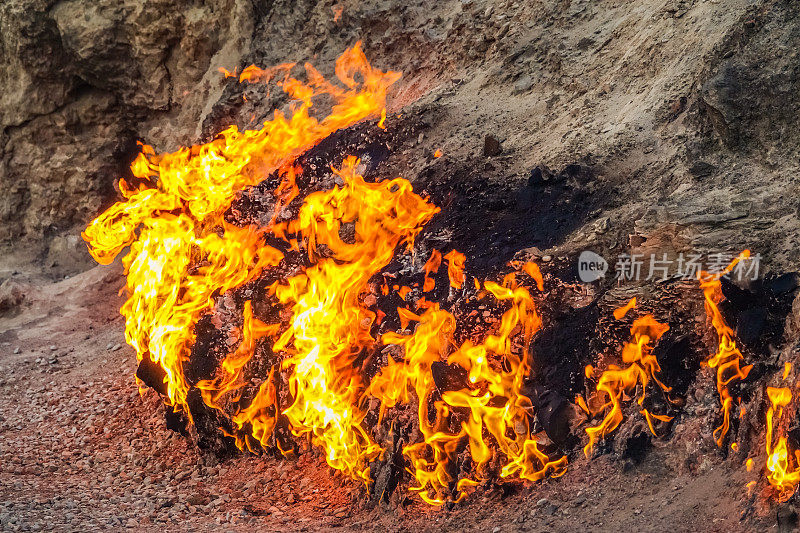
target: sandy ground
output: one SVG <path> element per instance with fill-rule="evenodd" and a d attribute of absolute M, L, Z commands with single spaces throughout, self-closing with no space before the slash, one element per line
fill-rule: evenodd
<path fill-rule="evenodd" d="M 362 488 L 330 470 L 313 450 L 290 460 L 242 455 L 219 463 L 215 457 L 201 455 L 191 442 L 165 428 L 163 408 L 154 392 L 140 396 L 133 380 L 135 355 L 123 341 L 123 318 L 116 311 L 120 303 L 121 268 L 117 265 L 95 268 L 57 283 L 31 280 L 21 282 L 27 298 L 17 311 L 0 319 L 0 530 L 18 531 L 157 530 L 257 530 L 492 531 L 777 531 L 777 508 L 753 503 L 744 486 L 751 477 L 738 462 L 714 454 L 702 459 L 702 467 L 692 470 L 676 467 L 679 443 L 657 445 L 638 464 L 603 455 L 590 462 L 576 456 L 564 477 L 526 486 L 510 485 L 484 487 L 451 509 L 433 509 L 400 492 L 387 504 L 369 508 Z"/>

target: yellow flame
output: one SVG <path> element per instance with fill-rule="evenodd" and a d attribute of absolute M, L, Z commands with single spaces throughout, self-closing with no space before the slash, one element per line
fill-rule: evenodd
<path fill-rule="evenodd" d="M 706 363 L 712 369 L 716 368 L 716 385 L 721 404 L 722 422 L 720 426 L 714 430 L 714 435 L 717 445 L 721 447 L 730 426 L 730 413 L 734 401 L 728 388 L 733 382 L 745 379 L 751 370 L 752 365 L 741 367 L 741 363 L 744 359 L 734 340 L 734 332 L 725 322 L 717 305 L 722 300 L 721 283 L 720 278 L 731 271 L 739 261 L 746 259 L 750 254 L 749 250 L 745 250 L 736 258 L 720 273 L 712 274 L 704 271 L 697 273 L 701 288 L 704 294 L 706 314 L 710 319 L 718 337 L 718 350 Z"/>
<path fill-rule="evenodd" d="M 399 403 L 416 399 L 422 442 L 407 445 L 402 452 L 408 457 L 416 484 L 412 488 L 425 501 L 433 505 L 443 505 L 455 488 L 457 502 L 481 480 L 488 477 L 487 464 L 499 453 L 503 460 L 499 476 L 532 480 L 561 475 L 566 467 L 566 456 L 552 461 L 540 449 L 529 428 L 528 413 L 533 409 L 530 401 L 521 391 L 523 381 L 530 369 L 529 343 L 541 323 L 528 289 L 516 285 L 514 275 L 508 275 L 502 285 L 487 280 L 484 287 L 499 301 L 506 301 L 511 305 L 501 319 L 498 330 L 478 345 L 468 341 L 447 356 L 455 324 L 453 315 L 433 304 L 421 315 L 414 315 L 419 324 L 411 335 L 385 334 L 382 341 L 404 347 L 405 358 L 401 363 L 392 361 L 373 379 L 369 392 L 381 400 L 381 413 Z M 459 366 L 467 372 L 467 386 L 456 391 L 443 391 L 441 400 L 431 401 L 435 386 L 431 372 L 432 363 L 444 360 Z M 456 459 L 456 451 L 466 442 L 475 465 L 472 474 L 455 480 L 451 471 Z M 454 412 L 466 409 L 467 416 L 456 433 L 449 429 Z M 512 339 L 517 331 L 521 337 L 521 354 L 512 349 Z M 485 434 L 490 435 L 498 451 L 491 448 Z M 432 423 L 429 408 L 431 402 L 435 411 Z"/>
<path fill-rule="evenodd" d="M 786 437 L 782 436 L 773 444 L 774 420 L 775 415 L 780 419 L 783 415 L 783 410 L 792 400 L 792 391 L 786 387 L 777 388 L 773 387 L 767 387 L 767 394 L 771 404 L 767 414 L 766 443 L 766 451 L 767 455 L 766 466 L 767 480 L 777 493 L 776 499 L 781 502 L 789 499 L 795 492 L 800 481 L 800 451 L 794 451 L 794 456 L 791 460 Z"/>
<path fill-rule="evenodd" d="M 583 449 L 586 457 L 590 457 L 596 442 L 615 430 L 623 420 L 621 405 L 623 392 L 632 392 L 640 383 L 642 392 L 637 401 L 641 406 L 644 401 L 647 384 L 652 380 L 665 392 L 672 390 L 657 379 L 656 375 L 661 369 L 650 344 L 656 342 L 670 328 L 665 324 L 659 323 L 649 314 L 635 320 L 631 328 L 632 340 L 624 345 L 622 352 L 622 360 L 629 365 L 623 369 L 613 364 L 601 374 L 596 385 L 597 397 L 605 396 L 606 400 L 599 408 L 594 410 L 592 414 L 606 412 L 605 418 L 596 426 L 585 428 L 590 439 Z M 640 411 L 644 415 L 652 434 L 657 435 L 653 420 L 668 422 L 672 417 L 652 414 L 646 408 Z M 635 298 L 614 313 L 615 318 L 622 318 L 636 303 Z M 587 366 L 585 375 L 590 376 L 591 367 Z M 589 412 L 584 401 L 582 407 Z"/>

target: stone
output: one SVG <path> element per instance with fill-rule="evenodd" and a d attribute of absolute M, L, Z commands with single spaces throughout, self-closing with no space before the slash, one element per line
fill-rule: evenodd
<path fill-rule="evenodd" d="M 532 88 L 533 84 L 533 80 L 530 76 L 526 74 L 517 79 L 514 85 L 514 88 L 512 94 L 520 94 L 524 93 L 528 91 Z"/>
<path fill-rule="evenodd" d="M 19 283 L 11 279 L 8 279 L 0 283 L 0 315 L 14 311 L 25 301 L 25 288 Z"/>
<path fill-rule="evenodd" d="M 70 0 L 50 3 L 37 0 L 10 0 L 0 4 L 0 47 L 6 53 L 0 54 L 0 186 L 0 244 L 23 236 L 44 248 L 47 264 L 54 264 L 57 276 L 71 275 L 92 265 L 77 232 L 65 233 L 90 221 L 115 195 L 114 183 L 137 152 L 136 138 L 143 138 L 171 149 L 194 142 L 209 100 L 215 102 L 226 83 L 217 68 L 236 66 L 252 33 L 252 5 L 241 0 L 213 0 L 196 8 L 164 0 L 149 1 L 146 8 L 131 0 Z M 171 112 L 177 127 L 154 127 L 146 121 L 159 113 Z"/>
<path fill-rule="evenodd" d="M 486 135 L 484 139 L 483 154 L 486 157 L 491 157 L 496 156 L 502 153 L 502 149 L 500 141 L 495 137 L 491 135 Z"/>

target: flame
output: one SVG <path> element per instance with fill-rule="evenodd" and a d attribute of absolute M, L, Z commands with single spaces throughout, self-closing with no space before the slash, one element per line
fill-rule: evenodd
<path fill-rule="evenodd" d="M 792 391 L 786 387 L 767 387 L 767 394 L 771 404 L 767 413 L 766 446 L 767 459 L 766 464 L 766 473 L 768 482 L 777 492 L 776 499 L 781 502 L 788 500 L 795 492 L 800 481 L 800 451 L 794 451 L 794 460 L 791 462 L 786 437 L 782 436 L 778 438 L 777 443 L 773 444 L 774 420 L 776 413 L 778 418 L 783 417 L 783 410 L 792 400 Z"/>
<path fill-rule="evenodd" d="M 713 274 L 703 271 L 698 273 L 699 282 L 704 294 L 706 314 L 710 319 L 718 337 L 718 350 L 706 363 L 712 369 L 716 368 L 716 385 L 721 404 L 722 423 L 713 433 L 717 445 L 721 447 L 730 426 L 730 414 L 733 403 L 733 399 L 728 388 L 732 383 L 745 379 L 751 370 L 752 365 L 741 367 L 741 363 L 744 359 L 734 340 L 734 331 L 726 324 L 717 304 L 722 300 L 721 283 L 720 278 L 730 272 L 738 262 L 751 256 L 749 250 L 745 250 L 726 267 L 721 273 Z"/>
<path fill-rule="evenodd" d="M 431 254 L 431 256 L 424 266 L 424 275 L 423 292 L 429 292 L 435 288 L 435 280 L 429 276 L 438 272 L 443 257 L 439 251 L 434 249 Z"/>
<path fill-rule="evenodd" d="M 262 270 L 279 264 L 283 253 L 263 243 L 267 228 L 235 227 L 224 221 L 223 214 L 239 191 L 262 180 L 273 170 L 282 169 L 284 177 L 293 173 L 289 161 L 333 132 L 384 110 L 387 89 L 400 75 L 371 68 L 358 45 L 344 52 L 336 62 L 336 74 L 345 88 L 327 82 L 308 64 L 308 85 L 288 76 L 288 65 L 269 69 L 269 75 L 254 67 L 246 68 L 239 79 L 253 81 L 282 71 L 287 73 L 280 85 L 294 99 L 299 101 L 289 119 L 278 111 L 257 130 L 240 131 L 233 125 L 210 143 L 159 155 L 146 145 L 130 167 L 141 186 L 134 188 L 120 180 L 120 189 L 124 198 L 92 222 L 83 233 L 93 257 L 101 264 L 108 264 L 128 245 L 131 250 L 123 260 L 129 298 L 120 311 L 126 318 L 126 341 L 136 349 L 138 359 L 148 358 L 162 367 L 169 403 L 185 410 L 188 386 L 183 370 L 194 341 L 193 324 L 214 306 L 213 297 L 258 277 Z M 310 116 L 313 95 L 328 94 L 335 102 L 329 115 L 320 121 Z M 225 392 L 207 392 L 206 400 Z M 356 73 L 364 79 L 360 85 L 355 82 Z M 232 374 L 218 385 L 235 379 Z M 235 359 L 246 359 L 245 353 Z"/>
<path fill-rule="evenodd" d="M 273 336 L 279 332 L 280 324 L 267 325 L 253 316 L 251 301 L 246 301 L 244 307 L 244 323 L 242 329 L 242 341 L 237 349 L 226 357 L 222 362 L 217 376 L 211 380 L 202 380 L 197 383 L 197 388 L 201 390 L 201 394 L 206 405 L 219 409 L 225 409 L 221 402 L 223 396 L 239 391 L 244 384 L 241 373 L 243 368 L 253 355 L 257 341 L 267 335 Z M 237 402 L 240 396 L 236 395 L 228 401 Z"/>
<path fill-rule="evenodd" d="M 502 458 L 501 477 L 512 477 L 534 481 L 549 475 L 555 477 L 564 473 L 567 463 L 566 456 L 552 461 L 540 449 L 529 428 L 528 412 L 532 410 L 530 400 L 521 392 L 523 381 L 530 371 L 530 355 L 528 346 L 541 321 L 528 290 L 517 285 L 512 273 L 503 280 L 503 285 L 488 280 L 484 286 L 499 301 L 507 301 L 511 306 L 502 316 L 498 330 L 478 345 L 467 341 L 447 356 L 456 319 L 434 303 L 421 315 L 405 314 L 419 323 L 412 335 L 385 333 L 382 339 L 383 343 L 400 345 L 406 354 L 403 362 L 392 361 L 373 379 L 369 392 L 381 401 L 381 417 L 387 408 L 416 399 L 422 441 L 406 446 L 403 451 L 411 463 L 409 469 L 418 484 L 410 488 L 428 503 L 436 506 L 445 503 L 454 490 L 456 502 L 464 497 L 470 489 L 488 476 L 487 464 L 497 456 L 484 435 L 490 435 Z M 467 372 L 468 386 L 455 391 L 443 391 L 440 401 L 433 398 L 435 386 L 431 371 L 434 362 L 441 361 L 446 358 L 447 363 L 458 365 Z M 456 480 L 452 473 L 458 449 L 467 443 L 474 463 L 473 473 Z M 450 431 L 453 414 L 464 409 L 467 413 L 459 431 Z M 522 346 L 521 352 L 512 349 L 512 339 L 518 330 Z M 431 403 L 435 412 L 431 422 Z M 497 370 L 493 361 L 502 363 Z"/>
<path fill-rule="evenodd" d="M 298 218 L 289 228 L 301 234 L 316 265 L 275 288 L 279 301 L 294 308 L 291 325 L 276 342 L 272 349 L 290 354 L 281 367 L 291 370 L 288 384 L 295 402 L 284 411 L 297 437 L 310 432 L 314 442 L 325 449 L 328 464 L 358 479 L 369 481 L 367 463 L 381 451 L 361 425 L 364 415 L 357 407 L 365 386 L 356 370 L 355 357 L 376 341 L 369 332 L 376 315 L 359 304 L 359 296 L 368 290 L 368 280 L 390 262 L 398 245 L 404 243 L 410 247 L 424 224 L 438 209 L 415 194 L 406 180 L 398 179 L 369 184 L 354 171 L 358 161 L 348 157 L 338 174 L 344 182 L 344 187 L 308 196 Z M 355 222 L 355 242 L 347 243 L 338 235 L 342 224 Z M 318 257 L 316 250 L 323 245 L 327 251 L 326 257 Z"/>
<path fill-rule="evenodd" d="M 623 419 L 621 404 L 623 391 L 630 394 L 641 383 L 641 393 L 637 401 L 641 406 L 644 402 L 648 382 L 652 380 L 665 392 L 672 390 L 657 379 L 656 373 L 660 372 L 660 366 L 652 351 L 651 343 L 655 343 L 670 328 L 665 324 L 657 322 L 652 315 L 646 315 L 636 319 L 631 327 L 632 340 L 625 344 L 622 350 L 622 361 L 629 364 L 624 369 L 612 364 L 599 378 L 596 387 L 598 397 L 605 396 L 607 399 L 599 409 L 595 409 L 592 414 L 606 411 L 605 418 L 596 426 L 586 428 L 589 439 L 583 450 L 587 458 L 591 456 L 595 443 L 617 428 Z M 653 420 L 668 422 L 672 417 L 653 414 L 643 408 L 640 412 L 644 415 L 652 434 L 656 435 Z M 621 317 L 636 305 L 633 298 L 627 305 L 613 312 L 615 317 Z M 591 367 L 586 367 L 587 378 Z M 585 401 L 582 405 L 588 413 Z"/>
<path fill-rule="evenodd" d="M 455 250 L 453 250 L 444 256 L 444 258 L 448 263 L 448 275 L 450 284 L 453 288 L 460 289 L 465 280 L 464 268 L 466 259 L 465 255 Z"/>
<path fill-rule="evenodd" d="M 126 338 L 142 361 L 146 356 L 164 371 L 165 401 L 190 417 L 186 395 L 195 387 L 206 407 L 216 410 L 229 425 L 221 430 L 251 452 L 274 441 L 274 427 L 281 416 L 293 434 L 323 448 L 328 465 L 367 485 L 371 481 L 369 463 L 384 452 L 364 426 L 366 399 L 378 398 L 381 415 L 398 404 L 417 402 L 420 440 L 404 446 L 420 498 L 434 505 L 461 498 L 489 475 L 494 458 L 501 459 L 499 476 L 531 480 L 563 474 L 567 458 L 552 460 L 540 450 L 529 425 L 533 405 L 522 392 L 523 381 L 531 372 L 529 344 L 542 323 L 529 292 L 510 273 L 501 284 L 487 281 L 484 289 L 508 307 L 496 331 L 477 344 L 468 341 L 456 348 L 453 338 L 455 317 L 435 303 L 417 300 L 421 315 L 400 307 L 398 311 L 404 330 L 413 321 L 417 326 L 411 334 L 387 333 L 377 340 L 371 332 L 383 316 L 363 303 L 373 278 L 391 261 L 398 247 L 412 248 L 416 236 L 439 209 L 413 192 L 410 182 L 400 178 L 368 184 L 356 171 L 358 160 L 348 156 L 336 172 L 343 185 L 306 196 L 295 219 L 279 223 L 276 216 L 298 196 L 296 157 L 331 133 L 370 116 L 381 116 L 378 126 L 384 128 L 386 91 L 400 74 L 372 69 L 357 44 L 336 61 L 336 75 L 343 87 L 328 82 L 311 66 L 306 64 L 307 84 L 290 77 L 291 63 L 264 70 L 251 65 L 238 74 L 239 82 L 276 82 L 294 101 L 289 118 L 278 111 L 257 130 L 241 132 L 232 126 L 210 143 L 160 155 L 145 144 L 131 167 L 138 186 L 120 182 L 123 198 L 89 225 L 83 235 L 95 260 L 106 265 L 130 245 L 124 260 L 128 298 L 121 310 L 126 319 Z M 285 255 L 266 243 L 267 238 L 286 241 L 290 249 L 308 253 L 308 267 L 269 286 L 268 295 L 286 310 L 280 323 L 268 324 L 256 318 L 252 301 L 245 302 L 240 325 L 228 334 L 238 345 L 221 360 L 214 376 L 194 381 L 183 372 L 195 341 L 194 326 L 203 315 L 214 311 L 219 295 L 260 277 L 263 271 L 281 266 Z M 283 181 L 274 192 L 275 211 L 265 227 L 237 227 L 223 218 L 238 193 L 276 171 Z M 400 361 L 392 358 L 369 383 L 360 372 L 359 356 L 379 350 L 381 344 L 398 344 L 406 354 Z M 469 378 L 463 388 L 437 394 L 431 369 L 435 361 L 461 366 Z M 277 359 L 261 382 L 244 370 L 267 338 Z M 454 250 L 446 255 L 450 285 L 459 289 L 464 282 L 465 256 Z M 474 463 L 460 479 L 453 474 L 458 447 L 468 445 Z M 435 250 L 425 268 L 424 292 L 430 291 L 443 256 Z M 333 103 L 329 116 L 319 120 L 311 116 L 314 96 L 326 95 Z M 280 405 L 276 388 L 284 380 L 289 384 L 289 405 Z M 542 288 L 539 268 L 530 262 L 522 268 Z M 339 234 L 344 224 L 355 228 L 347 242 Z M 245 406 L 242 398 L 257 384 L 258 390 Z M 394 286 L 404 300 L 411 289 Z M 380 291 L 389 293 L 385 278 Z"/>
<path fill-rule="evenodd" d="M 620 320 L 632 309 L 636 306 L 637 302 L 636 297 L 632 297 L 626 305 L 617 309 L 613 311 L 613 315 L 616 320 Z"/>

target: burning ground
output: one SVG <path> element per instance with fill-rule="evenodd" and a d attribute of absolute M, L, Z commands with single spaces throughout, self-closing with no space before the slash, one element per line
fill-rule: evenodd
<path fill-rule="evenodd" d="M 791 525 L 798 471 L 794 405 L 796 319 L 791 309 L 798 283 L 786 248 L 793 232 L 767 188 L 718 170 L 724 152 L 770 142 L 770 137 L 745 135 L 758 118 L 727 113 L 738 101 L 731 78 L 740 74 L 790 16 L 780 5 L 765 3 L 758 10 L 671 7 L 638 15 L 679 24 L 729 23 L 731 29 L 706 54 L 735 61 L 712 60 L 702 90 L 664 106 L 645 96 L 632 116 L 659 124 L 661 140 L 683 144 L 686 126 L 696 135 L 685 155 L 652 148 L 628 118 L 598 129 L 603 148 L 562 131 L 577 116 L 600 121 L 610 108 L 597 109 L 580 80 L 560 85 L 588 96 L 560 119 L 555 95 L 547 104 L 548 128 L 517 115 L 520 132 L 500 124 L 525 107 L 485 96 L 493 91 L 492 76 L 515 81 L 511 97 L 548 87 L 549 78 L 511 75 L 539 53 L 542 36 L 519 37 L 529 16 L 508 5 L 509 25 L 493 32 L 493 6 L 487 7 L 465 49 L 505 58 L 502 70 L 452 77 L 466 63 L 415 63 L 404 78 L 369 66 L 355 48 L 337 62 L 338 85 L 331 85 L 312 69 L 295 81 L 286 65 L 264 71 L 254 68 L 224 71 L 222 95 L 196 127 L 205 144 L 181 150 L 143 147 L 119 186 L 122 201 L 110 207 L 83 233 L 95 259 L 104 264 L 125 255 L 126 297 L 114 297 L 123 276 L 117 267 L 87 272 L 53 285 L 17 272 L 2 285 L 3 343 L 10 353 L 2 415 L 13 469 L 2 472 L 9 527 L 28 527 L 51 512 L 71 523 L 154 528 L 169 520 L 234 527 L 333 527 L 502 529 L 642 526 L 661 530 L 678 515 L 686 526 L 737 530 Z M 749 245 L 768 257 L 762 279 L 740 286 L 702 272 L 697 279 L 615 285 L 610 279 L 586 286 L 574 278 L 577 252 L 590 246 L 612 259 L 625 252 L 677 254 L 691 249 L 739 252 Z M 533 13 L 540 26 L 568 32 L 564 17 L 590 20 L 583 11 Z M 485 32 L 529 42 L 519 51 L 481 37 Z M 391 69 L 392 38 L 370 45 Z M 459 112 L 476 94 L 484 96 L 473 114 Z M 599 24 L 594 35 L 610 30 L 609 42 L 630 36 Z M 665 170 L 699 156 L 685 175 Z M 525 140 L 523 131 L 549 132 L 550 140 Z M 126 396 L 135 373 L 143 396 Z M 54 458 L 32 456 L 56 441 Z M 125 324 L 113 321 L 112 304 L 123 309 Z M 253 59 L 266 66 L 269 53 L 256 48 Z M 594 50 L 595 39 L 583 39 L 576 50 Z M 116 337 L 123 328 L 135 356 Z M 598 88 L 598 98 L 616 91 L 609 83 Z M 520 150 L 536 146 L 538 162 Z M 335 25 L 350 14 L 333 9 Z M 633 178 L 662 173 L 661 182 Z M 109 336 L 107 360 L 97 358 Z M 63 6 L 54 11 L 66 30 Z M 44 388 L 40 375 L 55 377 Z"/>
<path fill-rule="evenodd" d="M 758 530 L 775 525 L 774 510 L 761 509 L 744 487 L 751 479 L 740 456 L 719 451 L 711 435 L 720 410 L 711 372 L 700 371 L 674 428 L 642 453 L 638 437 L 629 451 L 621 429 L 613 450 L 587 461 L 578 447 L 564 476 L 527 486 L 516 483 L 489 484 L 453 508 L 438 510 L 397 490 L 387 503 L 371 504 L 362 486 L 331 470 L 313 446 L 294 460 L 268 454 L 257 456 L 236 454 L 221 460 L 165 426 L 163 399 L 150 389 L 141 398 L 130 380 L 136 369 L 134 350 L 124 345 L 122 317 L 116 313 L 125 298 L 118 294 L 122 272 L 117 263 L 41 288 L 20 283 L 26 303 L 17 315 L 5 318 L 7 342 L 20 350 L 3 364 L 3 443 L 3 528 L 141 528 L 147 530 L 164 527 L 250 529 L 257 527 L 273 529 L 476 530 L 540 530 L 571 531 L 585 526 L 599 529 L 689 527 L 723 531 Z M 583 309 L 591 318 L 564 319 L 566 331 L 543 330 L 540 344 L 553 343 L 561 354 L 577 351 L 564 337 L 588 338 L 586 325 L 605 313 Z M 707 329 L 697 285 L 686 287 L 695 304 L 679 311 L 699 318 L 689 328 Z M 684 395 L 673 373 L 689 362 L 672 362 L 661 352 L 664 380 Z M 666 313 L 680 296 L 650 295 L 650 300 L 663 302 L 651 311 Z M 646 427 L 627 429 L 626 435 L 647 435 Z M 677 328 L 678 316 L 665 314 L 660 317 Z M 556 316 L 543 303 L 542 316 Z M 545 270 L 546 288 L 553 282 Z M 546 360 L 548 351 L 543 348 L 539 358 Z M 610 313 L 617 303 L 603 305 Z M 634 421 L 637 410 L 625 414 Z M 628 294 L 615 296 L 624 302 Z"/>

